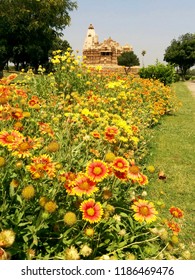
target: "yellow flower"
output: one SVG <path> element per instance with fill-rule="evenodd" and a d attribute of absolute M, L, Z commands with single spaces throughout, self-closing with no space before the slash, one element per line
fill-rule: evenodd
<path fill-rule="evenodd" d="M 24 187 L 22 191 L 22 197 L 27 200 L 28 200 L 34 197 L 35 195 L 35 190 L 33 186 L 31 185 L 27 185 L 29 186 Z"/>
<path fill-rule="evenodd" d="M 93 228 L 91 227 L 87 227 L 84 232 L 86 236 L 91 237 L 93 236 L 95 232 Z"/>
<path fill-rule="evenodd" d="M 54 141 L 53 141 L 49 143 L 47 147 L 47 150 L 50 152 L 57 152 L 60 148 L 60 146 L 58 142 Z"/>
<path fill-rule="evenodd" d="M 0 232 L 0 247 L 9 247 L 14 243 L 15 239 L 15 233 L 11 230 L 4 230 Z"/>
<path fill-rule="evenodd" d="M 45 203 L 44 208 L 47 212 L 51 213 L 55 212 L 55 211 L 57 208 L 57 204 L 53 201 L 49 201 Z"/>
<path fill-rule="evenodd" d="M 0 167 L 1 167 L 5 166 L 6 162 L 6 161 L 4 157 L 0 157 Z"/>
<path fill-rule="evenodd" d="M 70 246 L 72 247 L 66 249 L 64 253 L 65 260 L 79 260 L 80 258 L 79 254 L 77 250 L 74 246 Z"/>
<path fill-rule="evenodd" d="M 81 248 L 80 253 L 82 256 L 87 257 L 92 253 L 92 249 L 86 244 L 84 244 Z"/>
<path fill-rule="evenodd" d="M 154 173 L 155 171 L 155 167 L 153 165 L 149 165 L 148 167 L 147 165 L 147 169 L 150 173 Z"/>
<path fill-rule="evenodd" d="M 19 184 L 19 181 L 15 179 L 12 179 L 11 183 L 10 181 L 10 187 L 15 188 L 17 188 Z"/>
<path fill-rule="evenodd" d="M 113 154 L 115 153 L 109 152 L 107 153 L 106 153 L 105 157 L 105 161 L 108 162 L 112 162 L 114 160 L 116 156 Z"/>
<path fill-rule="evenodd" d="M 44 207 L 47 201 L 48 201 L 46 197 L 42 196 L 41 198 L 40 196 L 39 202 L 40 206 Z"/>
<path fill-rule="evenodd" d="M 64 223 L 70 226 L 74 225 L 77 221 L 77 218 L 75 213 L 70 211 L 68 212 L 64 215 Z"/>

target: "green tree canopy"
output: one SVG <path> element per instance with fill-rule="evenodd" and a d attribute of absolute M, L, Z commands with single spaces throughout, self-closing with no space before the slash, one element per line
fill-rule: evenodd
<path fill-rule="evenodd" d="M 123 52 L 118 58 L 118 65 L 124 66 L 128 67 L 127 72 L 129 71 L 132 66 L 135 66 L 140 65 L 139 59 L 133 51 L 128 51 L 130 52 Z"/>
<path fill-rule="evenodd" d="M 178 38 L 178 40 L 174 39 L 175 40 L 172 40 L 171 44 L 165 51 L 164 57 L 164 61 L 168 62 L 175 65 L 176 66 L 178 66 L 182 76 L 184 79 L 187 72 L 191 67 L 195 65 L 195 34 L 187 33 Z"/>
<path fill-rule="evenodd" d="M 36 68 L 40 64 L 48 63 L 48 52 L 56 46 L 56 41 L 61 40 L 60 38 L 62 30 L 70 23 L 70 17 L 69 12 L 75 9 L 77 6 L 76 2 L 69 0 L 0 0 L 0 15 L 1 13 L 0 22 L 0 70 L 10 58 L 16 64 L 29 64 Z"/>

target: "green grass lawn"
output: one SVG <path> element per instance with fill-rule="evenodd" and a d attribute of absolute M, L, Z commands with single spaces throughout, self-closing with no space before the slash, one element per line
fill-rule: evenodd
<path fill-rule="evenodd" d="M 181 208 L 184 212 L 183 226 L 180 235 L 180 241 L 186 245 L 186 249 L 190 250 L 192 255 L 192 259 L 195 259 L 195 177 L 195 97 L 192 96 L 185 83 L 180 82 L 173 85 L 178 98 L 183 103 L 176 114 L 164 117 L 161 124 L 157 126 L 154 130 L 153 138 L 151 144 L 151 149 L 150 154 L 147 159 L 147 164 L 154 165 L 156 169 L 156 171 L 151 179 L 148 190 L 149 197 L 155 201 L 163 200 L 165 204 L 165 208 L 161 210 L 167 216 L 170 206 L 175 206 Z M 158 172 L 162 170 L 166 176 L 166 180 L 158 180 Z"/>

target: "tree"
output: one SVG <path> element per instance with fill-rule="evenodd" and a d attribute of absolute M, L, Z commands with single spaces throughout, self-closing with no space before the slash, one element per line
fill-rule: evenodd
<path fill-rule="evenodd" d="M 195 34 L 187 33 L 178 38 L 178 40 L 174 39 L 175 40 L 172 40 L 171 44 L 165 51 L 164 57 L 164 61 L 168 62 L 178 67 L 179 67 L 180 72 L 183 79 L 185 79 L 187 72 L 191 67 L 195 65 Z"/>
<path fill-rule="evenodd" d="M 70 22 L 70 17 L 69 12 L 77 7 L 77 3 L 70 0 L 0 0 L 0 15 L 1 13 L 0 22 L 0 69 L 2 69 L 8 60 L 12 60 L 18 68 L 20 64 L 23 66 L 28 65 L 37 68 L 39 64 L 46 64 L 48 61 L 49 52 L 53 47 L 56 42 L 62 35 L 62 31 Z"/>
<path fill-rule="evenodd" d="M 144 57 L 146 53 L 146 51 L 144 49 L 141 54 L 142 54 L 143 58 L 142 59 L 142 65 L 144 68 Z"/>
<path fill-rule="evenodd" d="M 129 72 L 131 67 L 134 66 L 140 65 L 139 58 L 135 55 L 133 51 L 128 51 L 130 52 L 123 52 L 118 58 L 118 65 L 125 66 L 127 67 L 127 69 L 125 68 L 126 73 L 128 73 Z"/>

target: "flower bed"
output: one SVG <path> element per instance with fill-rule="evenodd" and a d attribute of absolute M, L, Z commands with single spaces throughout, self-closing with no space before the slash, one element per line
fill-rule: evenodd
<path fill-rule="evenodd" d="M 153 203 L 146 198 L 151 167 L 147 169 L 143 164 L 143 160 L 147 153 L 150 131 L 163 115 L 173 112 L 176 107 L 175 97 L 171 89 L 157 81 L 150 81 L 131 76 L 105 75 L 98 69 L 90 70 L 83 65 L 69 52 L 62 54 L 57 51 L 52 59 L 54 71 L 45 76 L 43 68 L 39 67 L 39 75 L 35 75 L 30 71 L 25 78 L 25 86 L 13 83 L 15 75 L 2 79 L 0 86 L 0 174 L 1 182 L 0 259 L 140 259 L 164 259 L 179 258 L 181 249 L 177 245 L 181 219 L 184 213 L 177 207 L 171 208 L 166 220 L 162 219 L 159 210 Z"/>

